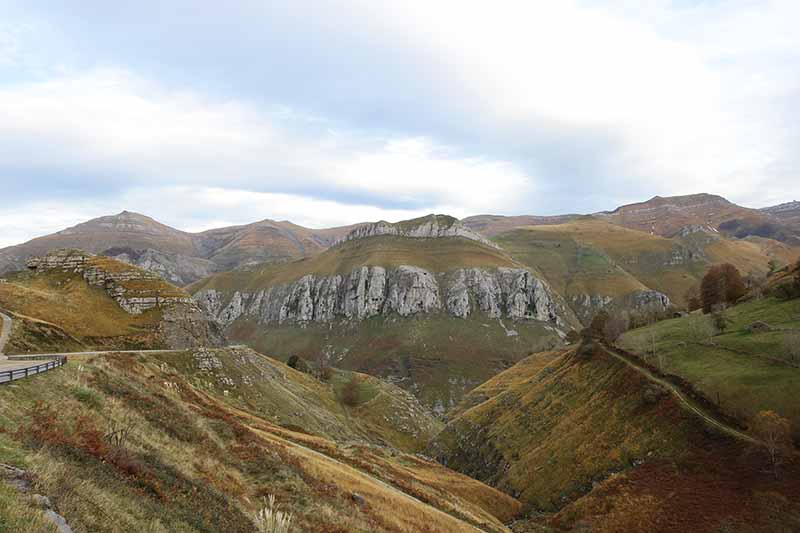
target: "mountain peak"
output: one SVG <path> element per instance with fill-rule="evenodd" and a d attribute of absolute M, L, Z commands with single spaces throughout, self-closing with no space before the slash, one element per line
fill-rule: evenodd
<path fill-rule="evenodd" d="M 448 215 L 430 214 L 425 216 L 395 223 L 383 221 L 364 225 L 356 228 L 343 238 L 339 240 L 336 244 L 348 241 L 377 236 L 390 235 L 411 238 L 435 238 L 458 237 L 464 238 L 479 242 L 497 249 L 497 245 L 463 225 L 457 218 Z"/>

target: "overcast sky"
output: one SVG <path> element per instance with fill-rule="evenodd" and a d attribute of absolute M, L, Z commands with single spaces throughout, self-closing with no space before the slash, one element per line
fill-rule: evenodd
<path fill-rule="evenodd" d="M 271 218 L 317 227 L 380 219 L 397 220 L 431 212 L 454 214 L 549 214 L 596 211 L 660 195 L 712 192 L 753 208 L 800 198 L 800 1 L 715 0 L 521 1 L 418 0 L 262 1 L 140 0 L 136 2 L 0 0 L 0 246 L 12 244 L 100 215 L 132 209 L 187 231 Z"/>

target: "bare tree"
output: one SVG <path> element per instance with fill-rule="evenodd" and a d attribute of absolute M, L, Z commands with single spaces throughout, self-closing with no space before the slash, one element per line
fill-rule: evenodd
<path fill-rule="evenodd" d="M 616 313 L 610 316 L 605 322 L 603 328 L 603 336 L 608 343 L 614 344 L 624 332 L 628 330 L 629 324 L 629 320 L 626 314 L 620 313 Z"/>
<path fill-rule="evenodd" d="M 693 341 L 698 343 L 707 342 L 713 343 L 713 336 L 715 331 L 707 315 L 700 315 L 698 316 L 693 316 L 688 323 L 688 327 L 690 335 Z"/>
<path fill-rule="evenodd" d="M 752 428 L 753 432 L 762 442 L 766 449 L 773 469 L 773 474 L 778 478 L 778 470 L 783 457 L 791 452 L 792 447 L 790 422 L 773 411 L 770 410 L 766 411 L 760 411 L 753 420 Z"/>
<path fill-rule="evenodd" d="M 794 363 L 800 362 L 800 332 L 796 331 L 787 331 L 784 335 L 783 344 L 784 352 L 790 361 Z"/>

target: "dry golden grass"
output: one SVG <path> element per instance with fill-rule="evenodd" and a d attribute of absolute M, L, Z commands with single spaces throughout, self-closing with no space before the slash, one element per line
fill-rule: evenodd
<path fill-rule="evenodd" d="M 294 281 L 308 274 L 321 275 L 346 274 L 361 266 L 382 266 L 388 268 L 404 265 L 413 265 L 437 273 L 464 267 L 475 267 L 520 266 L 501 251 L 467 239 L 458 238 L 436 239 L 419 239 L 382 236 L 346 242 L 313 257 L 280 264 L 266 265 L 257 270 L 242 272 L 229 272 L 216 275 L 188 287 L 188 291 L 192 293 L 205 288 L 214 288 L 225 291 L 254 289 Z"/>
<path fill-rule="evenodd" d="M 61 369 L 0 389 L 0 462 L 11 455 L 25 461 L 35 476 L 38 490 L 48 495 L 76 530 L 99 532 L 136 531 L 252 531 L 252 516 L 266 494 L 275 494 L 282 507 L 295 515 L 297 531 L 363 532 L 382 531 L 470 531 L 469 520 L 482 525 L 486 531 L 508 531 L 485 507 L 499 503 L 514 508 L 514 500 L 472 480 L 404 454 L 373 454 L 368 447 L 359 452 L 320 437 L 284 428 L 198 388 L 160 359 L 132 356 L 78 357 Z M 119 447 L 103 436 L 124 427 L 133 428 Z M 366 503 L 353 502 L 352 492 L 363 495 Z M 455 493 L 460 486 L 470 497 Z"/>
<path fill-rule="evenodd" d="M 33 276 L 21 275 L 10 279 L 8 283 L 0 284 L 0 306 L 16 313 L 57 325 L 70 335 L 78 338 L 95 337 L 111 337 L 128 335 L 139 332 L 144 328 L 157 324 L 160 319 L 160 311 L 152 310 L 139 315 L 130 315 L 125 311 L 101 288 L 89 286 L 78 274 L 52 272 L 45 275 Z"/>
<path fill-rule="evenodd" d="M 678 457 L 685 446 L 685 426 L 674 421 L 678 410 L 668 400 L 649 403 L 642 397 L 645 381 L 640 375 L 608 357 L 598 356 L 588 361 L 578 359 L 572 351 L 534 356 L 524 364 L 518 364 L 491 381 L 484 390 L 487 400 L 473 406 L 465 404 L 436 439 L 434 449 L 446 464 L 509 492 L 520 494 L 519 499 L 529 507 L 552 510 L 581 494 L 583 486 L 609 471 L 629 466 L 634 457 L 643 457 L 648 453 Z"/>

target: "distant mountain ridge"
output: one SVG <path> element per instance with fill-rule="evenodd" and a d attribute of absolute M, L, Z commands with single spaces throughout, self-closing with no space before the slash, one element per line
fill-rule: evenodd
<path fill-rule="evenodd" d="M 470 229 L 492 237 L 521 227 L 562 224 L 583 216 L 590 216 L 608 221 L 616 225 L 664 237 L 673 237 L 688 227 L 704 226 L 736 238 L 754 236 L 770 238 L 795 245 L 800 244 L 800 202 L 792 202 L 762 209 L 755 209 L 739 206 L 718 195 L 700 193 L 690 195 L 666 197 L 656 196 L 646 201 L 623 205 L 611 211 L 602 211 L 588 215 L 520 216 L 482 215 L 465 218 L 462 222 Z"/>
<path fill-rule="evenodd" d="M 125 211 L 118 214 L 96 218 L 50 235 L 36 238 L 23 244 L 0 249 L 0 273 L 24 268 L 25 262 L 29 257 L 45 254 L 50 250 L 64 248 L 76 248 L 118 259 L 156 272 L 167 280 L 178 285 L 185 285 L 214 273 L 263 262 L 284 261 L 312 255 L 329 247 L 334 241 L 352 230 L 355 226 L 314 230 L 283 221 L 264 220 L 250 224 L 209 230 L 199 233 L 189 233 L 170 227 L 142 214 Z"/>
<path fill-rule="evenodd" d="M 478 215 L 459 220 L 445 215 L 430 215 L 401 223 L 383 221 L 323 229 L 310 229 L 285 221 L 263 220 L 249 224 L 219 228 L 197 233 L 181 231 L 141 214 L 125 211 L 118 214 L 96 218 L 50 235 L 39 237 L 22 244 L 0 249 L 0 273 L 22 269 L 27 258 L 61 248 L 77 248 L 115 258 L 155 272 L 175 285 L 186 285 L 215 273 L 243 268 L 262 263 L 282 262 L 315 255 L 340 242 L 378 235 L 398 235 L 427 238 L 437 236 L 458 236 L 496 247 L 494 238 L 522 227 L 559 225 L 584 217 L 604 220 L 616 225 L 659 236 L 670 237 L 704 228 L 736 238 L 761 237 L 800 246 L 800 202 L 791 202 L 757 210 L 737 205 L 720 196 L 703 193 L 683 196 L 660 197 L 589 215 L 572 214 L 549 216 L 522 215 L 518 216 Z M 416 235 L 409 234 L 411 226 Z"/>

